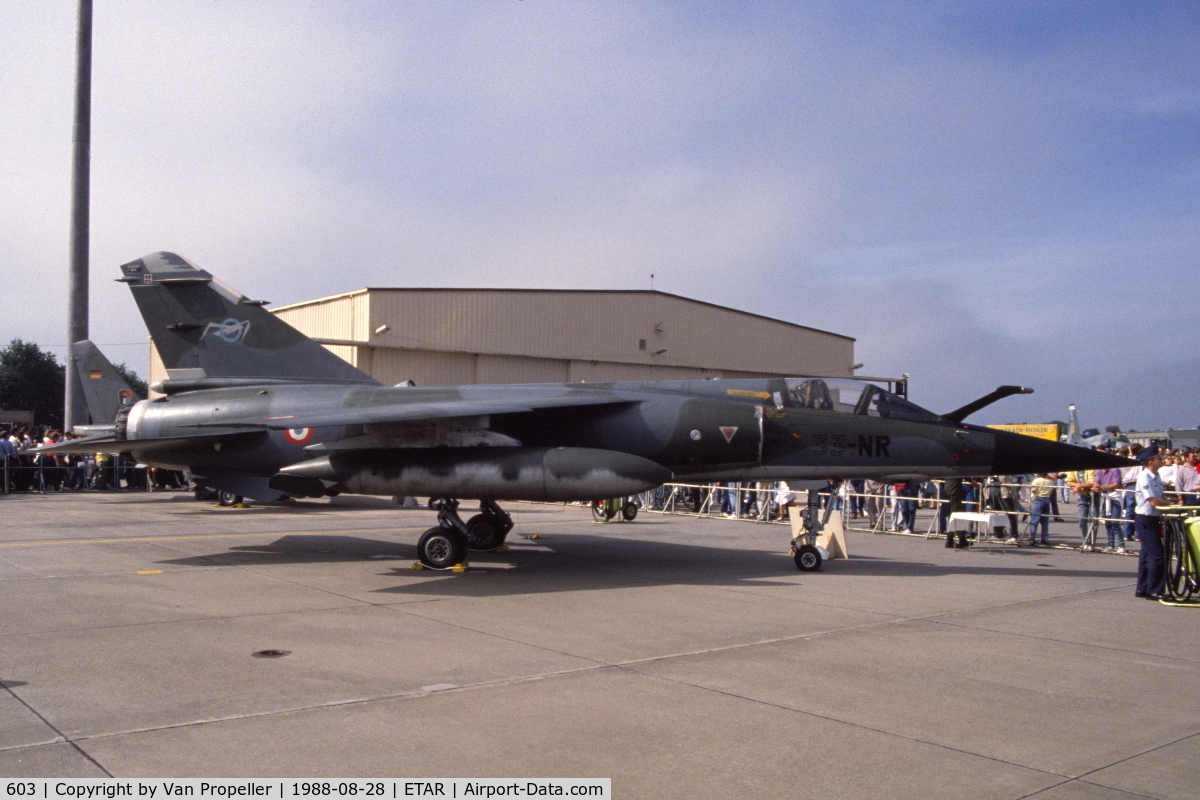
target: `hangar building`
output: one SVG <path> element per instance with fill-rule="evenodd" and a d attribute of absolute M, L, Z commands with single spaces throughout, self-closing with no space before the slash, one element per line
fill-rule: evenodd
<path fill-rule="evenodd" d="M 409 380 L 418 385 L 692 379 L 813 375 L 850 378 L 854 364 L 854 338 L 657 291 L 368 288 L 270 309 L 278 316 L 387 386 Z"/>
<path fill-rule="evenodd" d="M 269 309 L 285 321 L 387 386 L 409 381 L 422 386 L 497 383 L 550 383 L 792 376 L 853 377 L 854 338 L 658 291 L 484 289 L 368 288 Z M 167 376 L 151 345 L 151 383 Z"/>

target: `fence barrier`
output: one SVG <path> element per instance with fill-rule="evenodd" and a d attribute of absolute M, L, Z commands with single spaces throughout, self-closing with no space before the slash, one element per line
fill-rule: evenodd
<path fill-rule="evenodd" d="M 819 508 L 826 509 L 832 502 L 835 510 L 843 511 L 845 529 L 876 533 L 893 533 L 932 537 L 945 534 L 949 517 L 942 481 L 932 481 L 919 485 L 913 495 L 900 495 L 894 485 L 885 485 L 882 492 L 872 493 L 855 489 L 853 481 L 844 481 L 819 490 Z M 806 493 L 775 484 L 670 483 L 637 496 L 642 510 L 651 513 L 714 517 L 762 523 L 789 524 L 786 508 L 792 505 L 807 505 Z M 1083 550 L 1095 549 L 1100 535 L 1112 525 L 1114 550 L 1134 536 L 1132 489 L 1121 489 L 1107 494 L 1091 493 L 1083 506 L 1062 482 L 1055 489 L 1050 518 L 1057 523 L 1073 523 L 1079 528 L 1074 540 Z M 964 511 L 988 511 L 1009 516 L 1008 536 L 1013 542 L 1029 537 L 1031 502 L 1028 483 L 1006 483 L 987 478 L 965 492 Z M 923 532 L 904 525 L 901 516 L 905 503 L 913 504 L 912 511 L 925 510 L 935 512 L 923 520 Z M 915 513 L 908 519 L 915 523 Z"/>

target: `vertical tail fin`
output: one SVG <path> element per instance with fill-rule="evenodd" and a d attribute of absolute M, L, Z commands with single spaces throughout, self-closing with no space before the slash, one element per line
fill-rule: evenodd
<path fill-rule="evenodd" d="M 85 420 L 87 424 L 75 426 L 75 432 L 93 432 L 111 429 L 121 408 L 128 406 L 140 399 L 127 382 L 97 347 L 89 339 L 71 344 L 71 359 L 78 373 L 85 413 L 75 418 Z"/>
<path fill-rule="evenodd" d="M 158 252 L 121 266 L 123 282 L 129 284 L 151 337 L 172 381 L 203 381 L 207 379 L 234 379 L 247 382 L 258 380 L 379 385 L 373 379 L 264 309 L 262 301 L 253 301 L 219 282 L 211 274 L 173 253 Z"/>
<path fill-rule="evenodd" d="M 1082 435 L 1075 404 L 1069 404 L 1069 423 L 1067 437 L 1067 443 L 1079 446 L 1085 445 Z"/>

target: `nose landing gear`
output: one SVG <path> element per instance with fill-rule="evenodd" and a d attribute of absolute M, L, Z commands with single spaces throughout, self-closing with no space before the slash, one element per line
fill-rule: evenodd
<path fill-rule="evenodd" d="M 794 559 L 797 569 L 804 571 L 818 571 L 830 554 L 816 543 L 818 534 L 828 522 L 833 503 L 831 494 L 829 506 L 825 509 L 823 515 L 819 503 L 819 492 L 809 490 L 807 507 L 799 513 L 803 521 L 802 531 L 791 540 L 790 553 Z"/>

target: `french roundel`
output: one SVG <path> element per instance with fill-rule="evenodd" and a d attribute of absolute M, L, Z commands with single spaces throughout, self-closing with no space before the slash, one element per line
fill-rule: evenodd
<path fill-rule="evenodd" d="M 284 432 L 285 437 L 291 444 L 300 445 L 307 443 L 312 437 L 312 428 L 299 428 L 297 429 L 286 429 Z"/>

